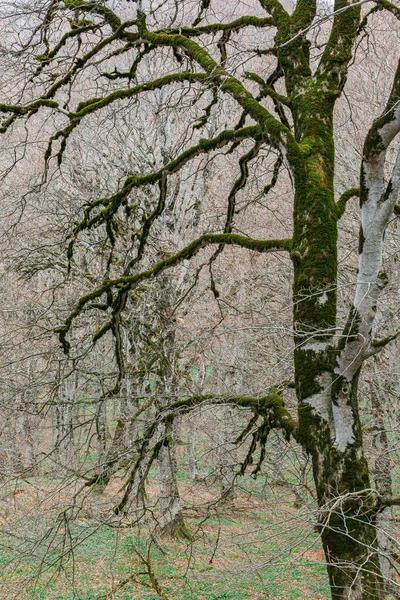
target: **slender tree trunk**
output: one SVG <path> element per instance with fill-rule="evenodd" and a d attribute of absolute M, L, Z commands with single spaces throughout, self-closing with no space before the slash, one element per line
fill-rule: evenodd
<path fill-rule="evenodd" d="M 234 410 L 228 406 L 220 409 L 219 414 L 219 434 L 217 440 L 217 450 L 216 454 L 217 462 L 216 467 L 217 477 L 221 490 L 221 500 L 228 502 L 233 500 L 235 496 L 235 481 L 238 469 L 237 449 L 233 442 L 234 438 L 234 429 L 233 424 Z"/>
<path fill-rule="evenodd" d="M 34 445 L 34 436 L 32 430 L 32 425 L 30 422 L 30 415 L 25 412 L 23 407 L 16 421 L 17 434 L 15 441 L 18 447 L 16 454 L 17 454 L 20 470 L 26 474 L 35 474 L 36 470 L 36 459 Z"/>
<path fill-rule="evenodd" d="M 201 441 L 198 437 L 198 432 L 201 431 L 203 418 L 201 408 L 196 416 L 192 415 L 187 427 L 187 449 L 188 467 L 191 479 L 194 481 L 205 481 L 208 476 L 208 469 L 209 457 L 211 453 L 211 450 L 208 451 L 206 460 L 204 460 L 204 447 L 202 452 L 199 451 L 202 447 Z"/>
<path fill-rule="evenodd" d="M 59 396 L 59 403 L 55 405 L 55 430 L 54 443 L 56 455 L 60 461 L 65 467 L 74 468 L 76 465 L 75 430 L 75 419 L 76 415 L 75 408 L 75 398 L 77 386 L 77 381 L 76 377 L 70 377 L 61 382 Z"/>
<path fill-rule="evenodd" d="M 107 424 L 106 401 L 102 400 L 97 405 L 95 418 L 96 420 L 96 438 L 97 460 L 97 469 L 100 473 L 104 467 L 106 455 L 107 433 Z"/>
<path fill-rule="evenodd" d="M 163 532 L 178 538 L 185 538 L 189 537 L 189 531 L 184 522 L 177 482 L 176 446 L 174 442 L 174 426 L 173 421 L 169 421 L 161 425 L 159 432 L 160 437 L 163 441 L 158 454 L 159 468 L 159 492 L 160 512 L 159 523 Z"/>
<path fill-rule="evenodd" d="M 159 521 L 162 531 L 176 537 L 189 537 L 189 531 L 184 522 L 177 479 L 176 444 L 176 421 L 171 421 L 161 426 L 159 431 L 160 439 L 164 440 L 158 455 L 159 473 L 158 473 L 160 493 L 160 514 Z M 159 337 L 158 346 L 158 390 L 161 398 L 167 398 L 176 393 L 179 384 L 176 378 L 175 369 L 176 352 L 175 341 L 175 323 L 170 317 L 171 310 L 178 295 L 179 287 L 172 287 L 171 282 L 166 279 L 161 279 L 161 283 L 156 304 L 156 309 L 158 316 Z"/>
<path fill-rule="evenodd" d="M 188 433 L 188 440 L 186 445 L 187 449 L 188 467 L 190 476 L 193 481 L 195 481 L 199 479 L 198 465 L 197 461 L 196 450 L 196 429 L 193 427 L 191 427 Z"/>
<path fill-rule="evenodd" d="M 137 421 L 132 419 L 133 416 L 138 409 L 139 408 L 138 403 L 133 397 L 134 383 L 132 380 L 132 375 L 128 373 L 125 378 L 125 394 L 121 399 L 120 411 L 121 419 L 124 425 L 122 429 L 122 463 L 127 464 L 131 462 L 134 455 L 134 444 L 138 432 Z"/>

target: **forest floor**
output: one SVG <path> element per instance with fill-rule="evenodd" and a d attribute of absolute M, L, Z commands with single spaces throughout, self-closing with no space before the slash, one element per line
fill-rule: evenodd
<path fill-rule="evenodd" d="M 140 527 L 127 524 L 122 529 L 109 519 L 109 507 L 113 493 L 120 491 L 117 483 L 108 489 L 103 501 L 88 495 L 81 508 L 73 508 L 65 490 L 55 481 L 27 481 L 8 491 L 8 505 L 3 499 L 0 509 L 2 524 L 0 532 L 0 600 L 39 600 L 238 600 L 295 599 L 324 600 L 330 597 L 320 540 L 313 529 L 313 515 L 309 509 L 295 506 L 295 498 L 287 486 L 267 485 L 264 475 L 255 482 L 245 476 L 246 488 L 238 486 L 235 501 L 226 504 L 216 503 L 216 488 L 202 484 L 181 483 L 185 520 L 191 532 L 191 539 L 175 541 L 155 534 L 149 519 L 141 523 Z M 147 490 L 149 500 L 157 495 L 156 481 Z"/>

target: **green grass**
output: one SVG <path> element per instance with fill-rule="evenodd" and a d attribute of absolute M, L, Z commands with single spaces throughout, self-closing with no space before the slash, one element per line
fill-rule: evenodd
<path fill-rule="evenodd" d="M 298 509 L 293 508 L 293 499 L 284 488 L 279 491 L 279 497 L 287 497 L 277 505 L 275 492 L 264 485 L 265 481 L 250 481 L 247 496 L 242 494 L 236 503 L 236 508 L 221 507 L 217 512 L 194 516 L 190 512 L 185 519 L 194 535 L 191 543 L 172 541 L 162 538 L 152 545 L 149 554 L 153 573 L 169 600 L 265 600 L 269 598 L 291 600 L 329 598 L 329 589 L 318 540 Z M 73 557 L 65 558 L 60 571 L 56 567 L 57 557 L 63 549 L 60 541 L 65 532 L 61 527 L 51 549 L 21 556 L 4 545 L 12 543 L 6 536 L 0 537 L 0 599 L 37 600 L 94 600 L 111 591 L 113 585 L 136 574 L 136 581 L 117 590 L 112 597 L 116 600 L 159 600 L 159 596 L 149 585 L 151 581 L 139 556 L 148 556 L 147 534 L 128 528 L 120 531 L 88 518 L 78 518 L 68 526 L 72 538 L 85 540 L 74 548 Z M 32 537 L 52 523 L 47 514 L 45 520 L 25 521 L 23 535 Z M 47 571 L 38 575 L 44 564 Z"/>

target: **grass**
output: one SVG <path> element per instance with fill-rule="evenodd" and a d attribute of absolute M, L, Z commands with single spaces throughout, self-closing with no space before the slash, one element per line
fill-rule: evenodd
<path fill-rule="evenodd" d="M 104 597 L 120 600 L 160 600 L 151 583 L 152 576 L 169 600 L 264 600 L 269 598 L 291 600 L 309 598 L 313 600 L 329 598 L 329 591 L 320 543 L 313 532 L 309 515 L 303 510 L 293 508 L 293 498 L 285 488 L 266 487 L 261 479 L 255 482 L 250 480 L 247 490 L 243 488 L 232 506 L 216 506 L 210 511 L 205 510 L 206 502 L 197 502 L 202 495 L 188 484 L 182 486 L 186 501 L 185 518 L 193 534 L 190 542 L 174 541 L 162 537 L 150 542 L 150 523 L 138 530 L 130 527 L 121 530 L 105 525 L 100 514 L 86 516 L 82 511 L 70 522 L 61 522 L 59 504 L 52 511 L 41 505 L 41 516 L 18 521 L 18 537 L 22 540 L 19 549 L 28 547 L 26 541 L 42 536 L 42 547 L 21 554 L 16 543 L 4 532 L 0 540 L 0 563 L 2 567 L 0 578 L 0 598 L 24 600 L 92 600 Z M 19 506 L 26 508 L 27 500 L 22 492 L 18 498 Z M 213 490 L 201 490 L 206 501 Z M 71 540 L 82 540 L 72 550 Z M 151 564 L 151 578 L 146 565 L 146 560 Z M 130 578 L 130 583 L 119 586 Z"/>

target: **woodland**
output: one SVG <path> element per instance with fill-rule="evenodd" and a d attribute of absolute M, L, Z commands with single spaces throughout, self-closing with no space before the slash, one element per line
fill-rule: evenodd
<path fill-rule="evenodd" d="M 0 0 L 0 295 L 0 598 L 28 600 L 247 600 L 286 599 L 379 600 L 400 598 L 400 2 L 377 0 Z"/>

